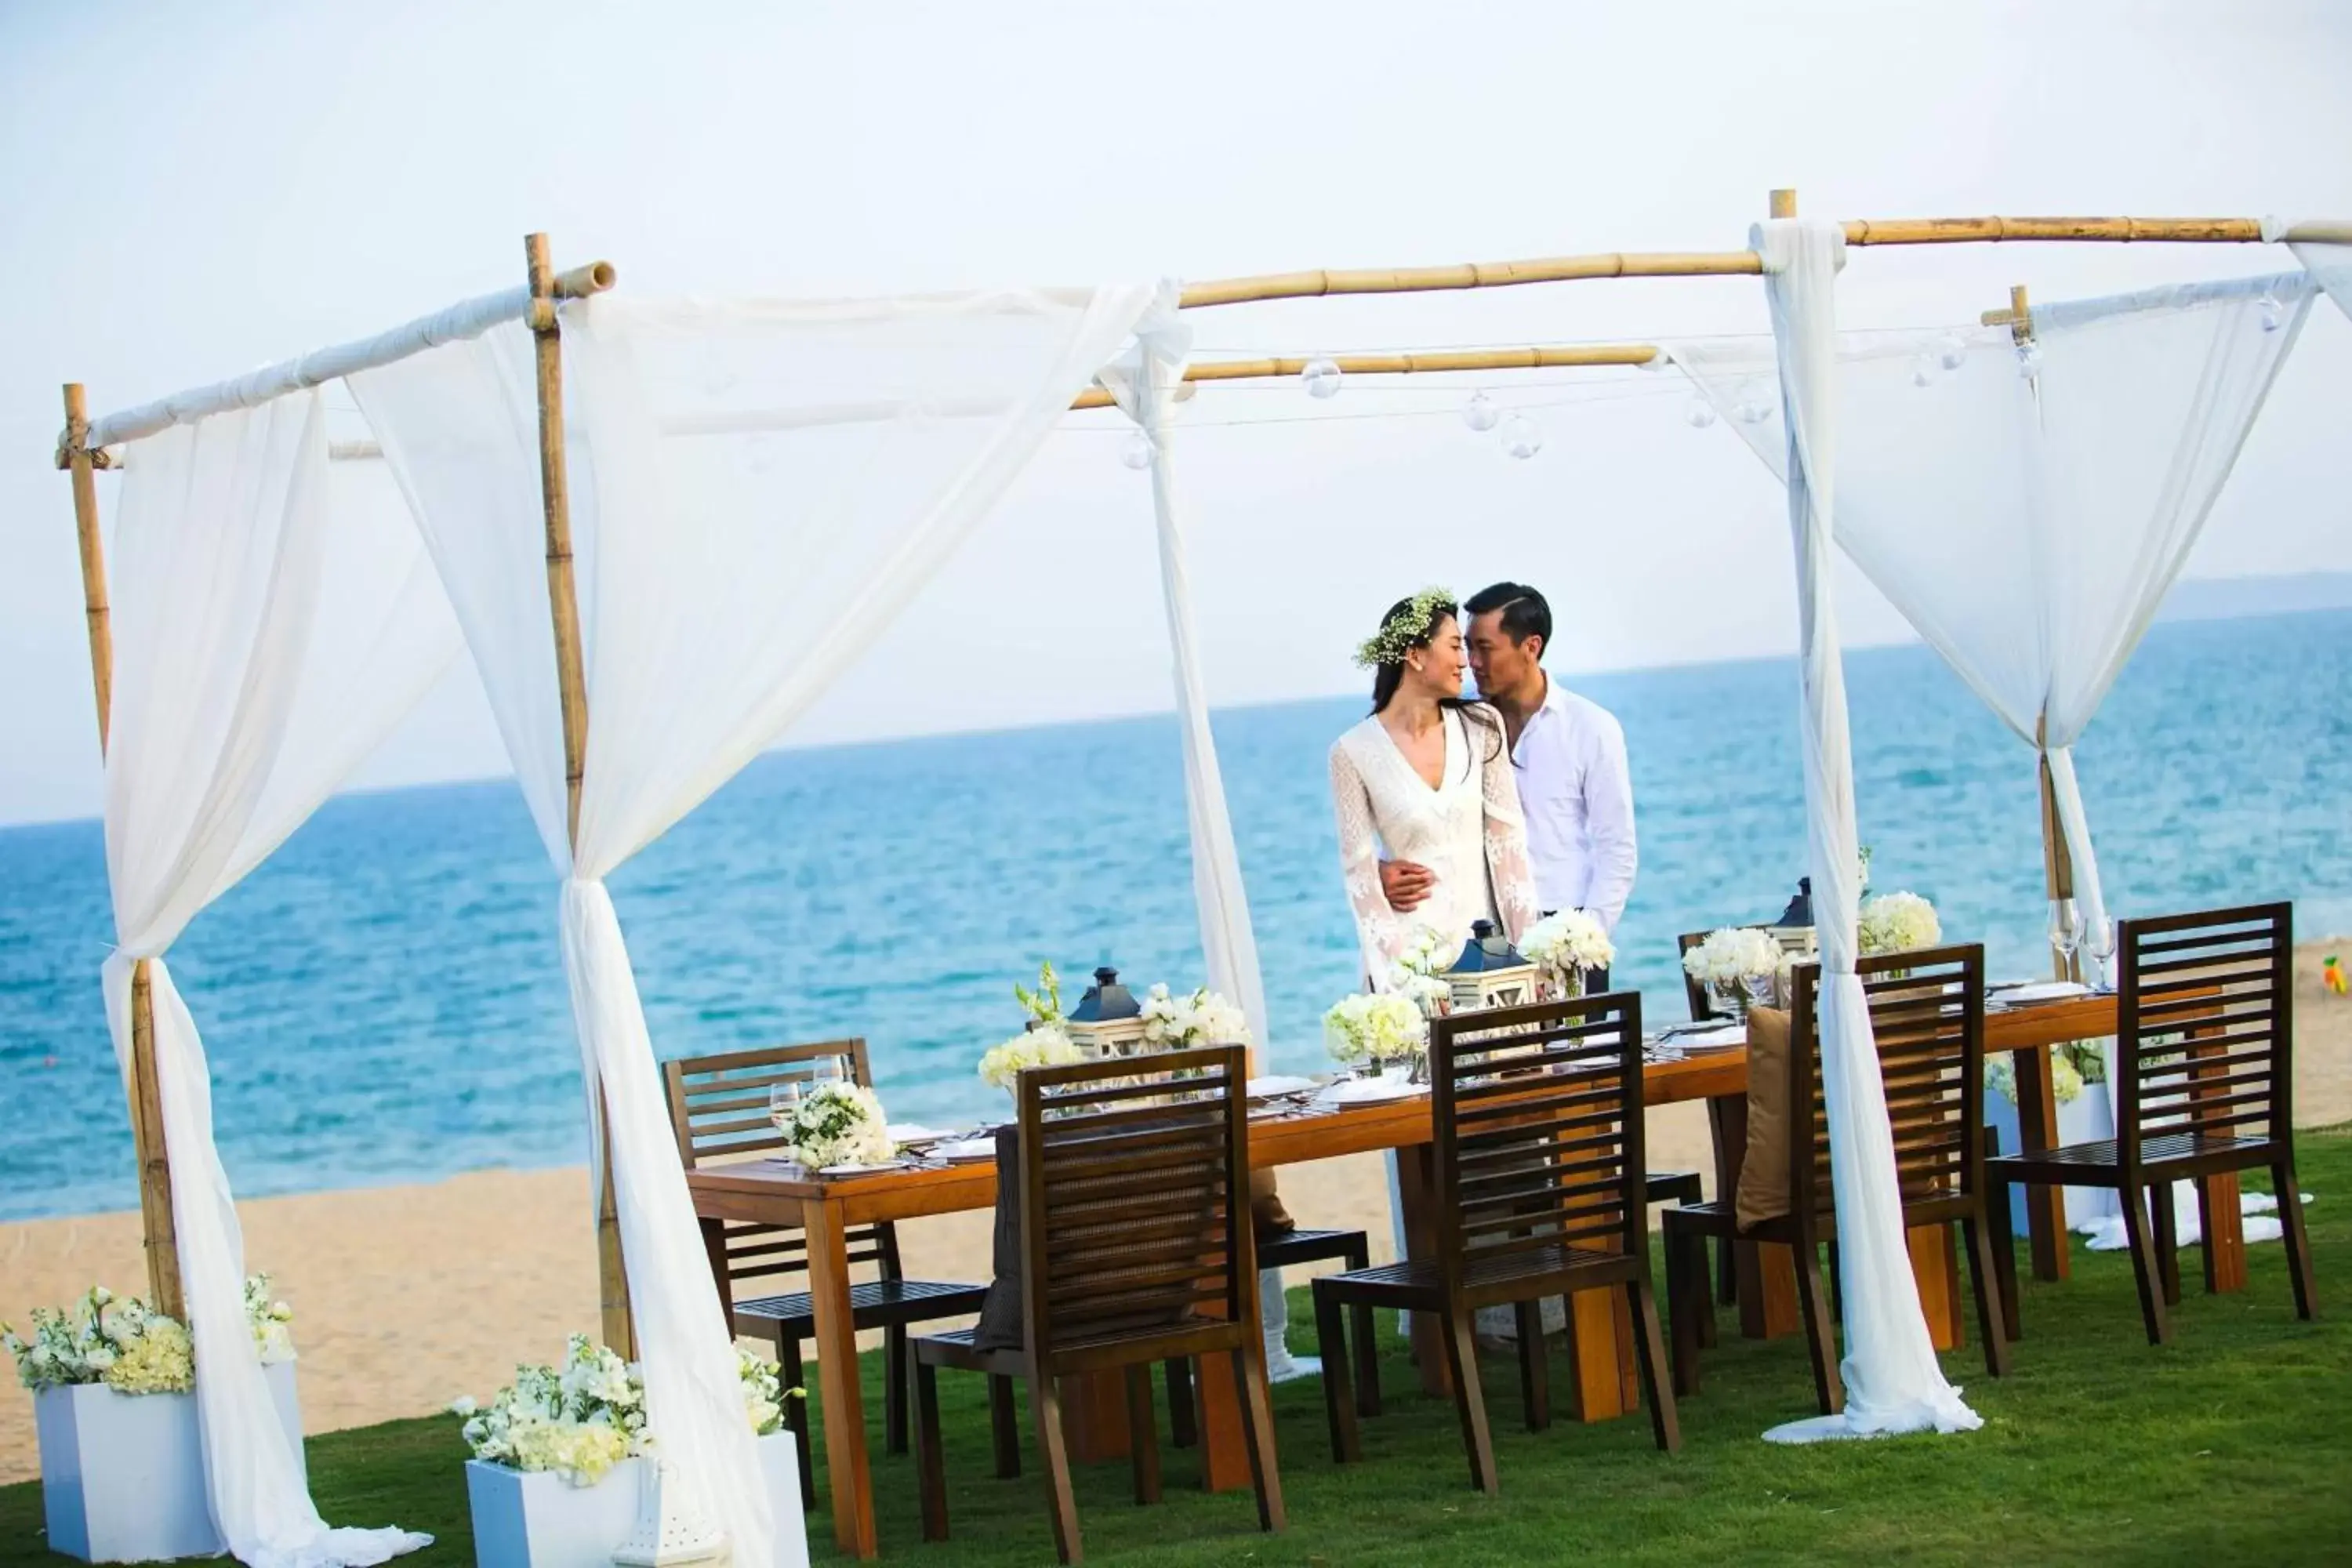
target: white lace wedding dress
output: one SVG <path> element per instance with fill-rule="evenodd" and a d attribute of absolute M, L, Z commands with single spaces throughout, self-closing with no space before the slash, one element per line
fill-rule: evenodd
<path fill-rule="evenodd" d="M 1467 940 L 1474 921 L 1491 920 L 1515 942 L 1537 916 L 1536 891 L 1527 852 L 1524 821 L 1499 716 L 1481 706 L 1475 719 L 1455 709 L 1444 710 L 1444 772 L 1434 789 L 1417 773 L 1376 716 L 1368 717 L 1342 735 L 1330 750 L 1330 769 L 1344 879 L 1359 931 L 1365 973 L 1374 991 L 1389 990 L 1391 965 L 1427 925 L 1456 946 Z M 1405 914 L 1391 909 L 1381 889 L 1378 867 L 1384 858 L 1416 862 L 1433 872 L 1436 883 L 1425 901 Z"/>

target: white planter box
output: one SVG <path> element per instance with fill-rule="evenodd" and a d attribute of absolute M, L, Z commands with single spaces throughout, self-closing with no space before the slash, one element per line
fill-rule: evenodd
<path fill-rule="evenodd" d="M 610 1568 L 613 1552 L 636 1523 L 645 1459 L 624 1459 L 593 1487 L 574 1487 L 551 1472 L 525 1472 L 471 1459 L 466 1468 L 478 1568 Z M 806 1563 L 793 1436 L 781 1430 L 758 1439 L 761 1466 L 778 1528 L 778 1568 L 794 1568 Z"/>
<path fill-rule="evenodd" d="M 93 1563 L 138 1562 L 217 1555 L 226 1550 L 209 1515 L 196 1399 L 193 1394 L 127 1395 L 97 1384 L 44 1390 L 34 1396 L 48 1548 L 56 1552 Z M 299 1463 L 303 1452 L 295 1363 L 282 1363 L 264 1368 L 278 1415 Z"/>
<path fill-rule="evenodd" d="M 2092 1083 L 2074 1100 L 2057 1106 L 2058 1140 L 2061 1146 L 2099 1141 L 2113 1137 L 2112 1112 L 2105 1083 Z M 2063 1190 L 2068 1229 L 2116 1211 L 2114 1193 L 2096 1187 L 2070 1186 Z M 2002 1154 L 2013 1154 L 2021 1151 L 2020 1122 L 2015 1104 L 1999 1090 L 1988 1088 L 1985 1097 L 1986 1122 L 1999 1130 Z M 2013 1184 L 2011 1189 L 2012 1235 L 2021 1238 L 2027 1234 L 2025 1186 Z"/>

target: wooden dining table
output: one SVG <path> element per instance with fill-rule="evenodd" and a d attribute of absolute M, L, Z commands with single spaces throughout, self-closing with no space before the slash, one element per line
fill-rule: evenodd
<path fill-rule="evenodd" d="M 894 1170 L 826 1178 L 776 1158 L 689 1170 L 686 1176 L 707 1240 L 728 1220 L 803 1227 L 806 1236 L 815 1354 L 835 1541 L 845 1552 L 870 1559 L 877 1547 L 845 1238 L 853 1226 L 994 1207 L 997 1187 L 993 1162 L 923 1163 Z M 1279 1108 L 1252 1118 L 1249 1152 L 1253 1166 L 1280 1166 L 1371 1152 L 1396 1152 L 1399 1202 L 1408 1256 L 1425 1256 L 1434 1243 L 1430 1100 L 1419 1096 L 1341 1107 Z M 1987 1009 L 1986 1051 L 2014 1053 L 2023 1142 L 2032 1149 L 2056 1143 L 2055 1099 L 2050 1090 L 2049 1047 L 2114 1033 L 2116 998 L 2093 994 Z M 1709 1106 L 1718 1192 L 1730 1191 L 1745 1152 L 1748 1065 L 1744 1043 L 1663 1053 L 1643 1069 L 1648 1107 L 1703 1100 Z M 1575 1371 L 1569 1402 L 1578 1419 L 1600 1421 L 1635 1408 L 1639 1393 L 1622 1292 L 1594 1290 L 1571 1299 L 1568 1331 Z M 1736 1248 L 1742 1333 L 1766 1338 L 1797 1330 L 1793 1261 L 1786 1247 L 1742 1242 Z M 1230 1371 L 1219 1361 L 1195 1380 L 1203 1484 L 1214 1490 L 1249 1485 L 1247 1459 Z M 1910 1247 L 1925 1312 L 1939 1349 L 1959 1345 L 1966 1331 L 1948 1226 L 1913 1233 Z M 2235 1176 L 2212 1178 L 2205 1212 L 2217 1219 L 2207 1240 L 2209 1288 L 2242 1288 L 2243 1258 Z M 2036 1275 L 2058 1279 L 2067 1271 L 2061 1192 L 2032 1194 L 2031 1227 Z M 1412 1325 L 1418 1374 L 1431 1393 L 1448 1393 L 1435 1322 L 1417 1317 Z M 1124 1415 L 1097 1421 L 1107 1441 L 1073 1447 L 1103 1458 L 1123 1439 Z"/>

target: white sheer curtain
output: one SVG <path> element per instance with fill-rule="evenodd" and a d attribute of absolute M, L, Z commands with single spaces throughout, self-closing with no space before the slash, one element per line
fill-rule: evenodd
<path fill-rule="evenodd" d="M 351 384 L 417 515 L 468 639 L 550 857 L 565 875 L 560 928 L 592 1107 L 601 1082 L 651 1424 L 693 1502 L 728 1531 L 740 1568 L 805 1563 L 799 1521 L 771 1521 L 743 1413 L 730 1336 L 700 1246 L 622 933 L 602 879 L 721 784 L 803 712 L 970 534 L 1141 313 L 1152 291 L 1137 286 L 853 301 L 664 305 L 603 297 L 563 308 L 573 528 L 585 657 L 588 749 L 576 851 L 566 841 L 560 721 L 547 605 L 530 338 L 515 325 L 352 377 Z"/>
<path fill-rule="evenodd" d="M 396 1528 L 330 1530 L 320 1518 L 275 1411 L 243 1312 L 243 1243 L 229 1184 L 214 1143 L 209 1075 L 202 1038 L 161 956 L 191 920 L 284 839 L 418 700 L 457 651 L 456 624 L 404 516 L 331 504 L 322 414 L 315 392 L 168 428 L 129 446 L 111 564 L 115 667 L 103 804 L 107 861 L 119 945 L 102 971 L 110 1034 L 128 1081 L 133 967 L 147 960 L 162 1122 L 173 1173 L 173 1215 L 197 1370 L 196 1391 L 212 1515 L 231 1553 L 254 1568 L 318 1568 L 378 1563 L 431 1542 Z"/>
<path fill-rule="evenodd" d="M 1822 220 L 1777 219 L 1756 227 L 1750 244 L 1762 259 L 1778 352 L 1801 626 L 1801 730 L 1815 916 L 1820 942 L 1819 1028 L 1843 1278 L 1845 1407 L 1840 1415 L 1783 1425 L 1766 1436 L 1787 1443 L 1917 1430 L 1967 1430 L 1981 1424 L 1941 1373 L 1923 1315 L 1907 1253 L 1892 1137 L 1867 1005 L 1855 968 L 1859 871 L 1848 720 L 1831 584 L 1831 537 L 1845 440 L 1838 395 L 1834 288 L 1845 248 L 1841 226 Z"/>
<path fill-rule="evenodd" d="M 2299 241 L 2289 246 L 2292 252 L 2305 267 L 2312 279 L 2323 289 L 2347 318 L 2352 320 L 2352 243 Z"/>
<path fill-rule="evenodd" d="M 1178 312 L 1179 287 L 1163 283 L 1131 349 L 1102 372 L 1101 380 L 1150 444 L 1150 476 L 1165 611 L 1172 653 L 1176 708 L 1181 731 L 1193 884 L 1208 984 L 1243 1009 L 1259 1053 L 1269 1046 L 1262 975 L 1208 711 L 1175 476 L 1173 410 L 1191 348 L 1192 332 Z"/>

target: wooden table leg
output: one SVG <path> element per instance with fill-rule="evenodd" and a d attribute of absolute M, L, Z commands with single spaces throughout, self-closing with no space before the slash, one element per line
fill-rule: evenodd
<path fill-rule="evenodd" d="M 1068 1458 L 1073 1463 L 1090 1464 L 1127 1458 L 1131 1451 L 1128 1391 L 1123 1372 L 1070 1374 L 1059 1378 L 1057 1391 Z"/>
<path fill-rule="evenodd" d="M 1964 1320 L 1958 1286 L 1957 1252 L 1952 1225 L 1937 1225 L 1909 1229 L 1906 1234 L 1907 1248 L 1924 1316 L 1935 1348 L 1940 1351 L 1960 1348 L 1966 1343 Z"/>
<path fill-rule="evenodd" d="M 1433 1145 L 1426 1143 L 1403 1145 L 1396 1151 L 1400 1205 L 1409 1259 L 1433 1257 L 1436 1247 L 1435 1188 Z M 1411 1318 L 1411 1339 L 1423 1392 L 1438 1397 L 1451 1397 L 1452 1391 L 1445 1345 L 1445 1330 L 1441 1315 L 1415 1312 Z"/>
<path fill-rule="evenodd" d="M 1203 1490 L 1226 1491 L 1253 1488 L 1248 1443 L 1242 1420 L 1241 1392 L 1234 1375 L 1231 1356 L 1223 1353 L 1201 1358 L 1195 1378 L 1197 1421 Z"/>
<path fill-rule="evenodd" d="M 878 1546 L 872 1500 L 845 1230 L 840 1210 L 822 1199 L 810 1199 L 802 1203 L 813 1315 L 813 1343 L 818 1362 L 818 1374 L 836 1543 L 842 1551 L 860 1560 L 876 1557 Z"/>
<path fill-rule="evenodd" d="M 1733 1249 L 1740 1331 L 1748 1339 L 1777 1338 L 1801 1330 L 1793 1258 L 1787 1246 L 1738 1240 Z M 1708 1102 L 1717 1165 L 1718 1202 L 1734 1203 L 1739 1171 L 1746 1158 L 1748 1110 L 1744 1095 L 1711 1098 Z"/>
<path fill-rule="evenodd" d="M 2033 1153 L 2058 1146 L 2057 1102 L 2053 1083 L 2050 1048 L 2042 1047 L 2019 1047 L 2011 1056 L 2022 1150 Z M 2063 1186 L 2022 1186 L 2027 1215 L 2032 1271 L 2036 1279 L 2053 1280 L 2069 1278 L 2071 1268 Z"/>
<path fill-rule="evenodd" d="M 1569 1298 L 1568 1346 L 1574 1369 L 1570 1406 L 1576 1420 L 1588 1423 L 1612 1418 L 1633 1407 L 1624 1397 L 1621 1360 L 1623 1347 L 1630 1344 L 1630 1333 L 1621 1336 L 1618 1308 L 1625 1301 L 1622 1289 L 1613 1288 L 1581 1290 Z"/>
<path fill-rule="evenodd" d="M 2236 1173 L 2225 1173 L 2202 1179 L 2198 1184 L 2205 1287 L 2209 1292 L 2242 1292 L 2247 1283 L 2245 1244 L 2243 1235 L 2240 1175 Z"/>

